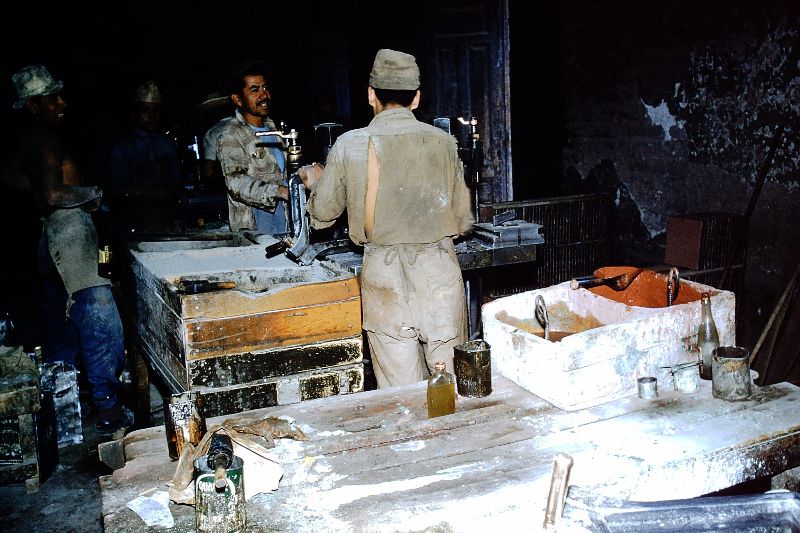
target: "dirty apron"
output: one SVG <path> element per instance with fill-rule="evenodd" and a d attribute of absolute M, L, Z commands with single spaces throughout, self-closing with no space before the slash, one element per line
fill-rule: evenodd
<path fill-rule="evenodd" d="M 363 327 L 366 331 L 378 386 L 383 387 L 414 383 L 427 378 L 436 361 L 444 361 L 449 372 L 453 373 L 453 347 L 466 341 L 466 303 L 462 276 L 452 239 L 448 237 L 432 244 L 365 245 L 361 284 Z"/>
<path fill-rule="evenodd" d="M 48 250 L 69 296 L 67 304 L 67 315 L 72 303 L 74 294 L 82 289 L 110 284 L 109 280 L 98 275 L 98 251 L 96 230 L 90 214 L 79 208 L 58 209 L 44 219 L 44 230 L 47 238 Z"/>

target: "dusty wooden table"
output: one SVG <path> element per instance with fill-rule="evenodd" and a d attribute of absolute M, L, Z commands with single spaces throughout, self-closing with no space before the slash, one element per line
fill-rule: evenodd
<path fill-rule="evenodd" d="M 613 497 L 647 501 L 695 497 L 762 476 L 771 476 L 800 465 L 800 388 L 786 383 L 755 389 L 750 401 L 728 402 L 712 398 L 710 382 L 703 382 L 697 393 L 661 392 L 656 401 L 630 397 L 580 411 L 562 411 L 496 374 L 491 395 L 480 399 L 458 399 L 456 415 L 426 419 L 425 383 L 314 400 L 250 412 L 246 415 L 292 416 L 311 438 L 306 443 L 281 438 L 274 451 L 282 459 L 285 472 L 278 491 L 253 497 L 247 504 L 248 531 L 415 531 L 438 525 L 442 531 L 531 531 L 542 524 L 555 452 L 566 452 L 575 459 L 569 482 Z M 126 466 L 100 478 L 103 518 L 106 532 L 146 531 L 142 520 L 125 506 L 127 502 L 152 488 L 166 489 L 164 483 L 174 474 L 175 464 L 168 459 L 163 426 L 131 432 L 125 439 Z M 170 504 L 178 532 L 194 529 L 194 507 Z"/>

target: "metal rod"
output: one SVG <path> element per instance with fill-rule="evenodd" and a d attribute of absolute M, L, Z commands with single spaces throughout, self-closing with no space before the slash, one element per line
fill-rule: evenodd
<path fill-rule="evenodd" d="M 573 462 L 573 458 L 569 455 L 562 452 L 558 452 L 554 459 L 551 481 L 543 526 L 543 530 L 555 530 L 556 526 L 562 515 L 568 488 L 568 481 Z"/>

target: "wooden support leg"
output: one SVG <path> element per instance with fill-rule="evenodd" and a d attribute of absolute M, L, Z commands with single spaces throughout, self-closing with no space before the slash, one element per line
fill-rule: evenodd
<path fill-rule="evenodd" d="M 130 398 L 130 406 L 134 413 L 137 427 L 149 427 L 151 424 L 149 375 L 146 361 L 133 342 L 128 349 L 129 364 L 132 376 L 133 394 L 134 398 Z"/>

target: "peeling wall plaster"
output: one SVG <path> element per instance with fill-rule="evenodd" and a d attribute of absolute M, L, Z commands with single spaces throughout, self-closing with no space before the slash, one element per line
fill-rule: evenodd
<path fill-rule="evenodd" d="M 664 142 L 672 140 L 670 130 L 674 125 L 682 129 L 684 125 L 684 120 L 676 120 L 675 116 L 670 112 L 666 101 L 662 100 L 658 106 L 651 106 L 642 100 L 641 102 L 645 109 L 645 113 L 653 125 L 663 128 Z"/>
<path fill-rule="evenodd" d="M 738 176 L 745 181 L 753 181 L 764 161 L 777 126 L 782 123 L 785 128 L 783 145 L 778 151 L 768 177 L 796 190 L 800 181 L 800 44 L 800 29 L 796 22 L 785 27 L 779 27 L 765 33 L 760 39 L 744 38 L 699 49 L 692 53 L 687 80 L 676 89 L 678 104 L 678 120 L 684 120 L 689 143 L 689 156 L 699 162 L 714 164 Z"/>

